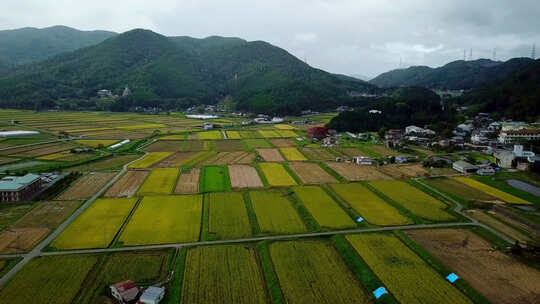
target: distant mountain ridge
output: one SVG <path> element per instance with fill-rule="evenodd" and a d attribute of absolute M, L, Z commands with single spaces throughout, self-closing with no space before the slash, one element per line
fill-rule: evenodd
<path fill-rule="evenodd" d="M 73 100 L 77 102 L 94 98 L 98 89 L 110 89 L 119 94 L 127 84 L 133 91 L 133 95 L 115 109 L 124 110 L 135 105 L 171 107 L 190 104 L 211 104 L 228 97 L 234 98 L 239 108 L 259 112 L 294 113 L 306 108 L 319 109 L 329 109 L 351 101 L 348 91 L 364 92 L 378 90 L 375 86 L 360 80 L 344 79 L 311 67 L 282 49 L 262 41 L 249 42 L 238 38 L 227 38 L 214 36 L 203 39 L 187 37 L 167 37 L 147 30 L 137 29 L 107 39 L 96 45 L 57 55 L 41 62 L 20 66 L 4 77 L 0 77 L 0 105 L 29 108 L 38 101 L 48 104 L 61 100 Z"/>
<path fill-rule="evenodd" d="M 452 90 L 481 88 L 511 76 L 512 74 L 523 70 L 533 63 L 533 60 L 529 58 L 515 58 L 504 62 L 482 59 L 471 61 L 465 61 L 461 60 L 452 62 L 437 68 L 432 68 L 425 66 L 416 66 L 405 69 L 400 69 L 387 72 L 380 75 L 369 81 L 371 83 L 380 87 L 416 86 L 433 89 L 448 89 Z"/>
<path fill-rule="evenodd" d="M 58 54 L 97 44 L 118 34 L 108 31 L 82 31 L 64 26 L 54 26 L 40 29 L 29 27 L 11 30 L 4 30 L 0 31 L 0 62 L 11 65 L 17 65 L 35 62 L 46 59 Z"/>

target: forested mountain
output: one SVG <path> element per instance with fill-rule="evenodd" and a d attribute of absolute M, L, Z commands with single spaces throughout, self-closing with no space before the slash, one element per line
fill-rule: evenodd
<path fill-rule="evenodd" d="M 504 62 L 494 61 L 486 59 L 481 59 L 473 61 L 455 61 L 438 68 L 432 68 L 425 66 L 417 66 L 404 69 L 399 69 L 384 73 L 371 80 L 370 83 L 383 87 L 416 86 L 434 89 L 452 89 L 450 90 L 481 88 L 506 78 L 517 72 L 525 69 L 534 62 L 528 58 L 515 58 Z"/>
<path fill-rule="evenodd" d="M 540 118 L 540 60 L 536 60 L 530 67 L 501 81 L 494 83 L 487 88 L 475 90 L 461 97 L 458 101 L 461 105 L 472 105 L 473 112 L 486 112 L 493 113 L 501 117 L 511 118 L 515 120 L 519 120 L 534 121 Z"/>
<path fill-rule="evenodd" d="M 118 100 L 112 108 L 118 110 L 126 110 L 134 105 L 170 107 L 203 103 L 215 103 L 228 96 L 233 98 L 239 108 L 260 112 L 294 113 L 306 108 L 319 109 L 334 108 L 344 102 L 350 102 L 349 91 L 363 92 L 376 90 L 375 86 L 362 81 L 342 79 L 323 71 L 310 67 L 284 50 L 262 41 L 249 42 L 236 38 L 211 37 L 204 39 L 196 39 L 188 37 L 166 37 L 147 30 L 136 29 L 108 39 L 97 45 L 62 54 L 38 63 L 21 66 L 0 80 L 0 106 L 31 108 L 37 102 L 48 105 L 58 101 L 70 100 L 77 102 L 94 98 L 99 89 L 110 89 L 119 95 L 126 85 L 132 90 L 134 96 Z"/>
<path fill-rule="evenodd" d="M 105 31 L 82 31 L 63 26 L 54 26 L 42 29 L 32 28 L 24 28 L 12 30 L 6 30 L 0 31 L 0 60 L 7 64 L 14 65 L 36 62 L 64 52 L 71 51 L 84 47 L 97 44 L 117 34 L 116 33 Z"/>

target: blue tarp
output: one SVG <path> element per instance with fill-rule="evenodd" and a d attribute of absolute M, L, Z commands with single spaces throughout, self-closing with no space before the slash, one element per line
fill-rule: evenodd
<path fill-rule="evenodd" d="M 450 273 L 447 277 L 446 275 L 446 279 L 451 283 L 454 283 L 458 278 L 459 280 L 459 276 L 458 276 L 454 273 Z"/>
<path fill-rule="evenodd" d="M 385 294 L 389 293 L 386 291 L 385 287 L 380 287 L 378 288 L 374 291 L 373 292 L 374 296 L 375 294 L 376 299 L 378 299 Z"/>
<path fill-rule="evenodd" d="M 357 222 L 361 222 L 365 220 L 361 217 L 360 216 L 357 220 Z"/>

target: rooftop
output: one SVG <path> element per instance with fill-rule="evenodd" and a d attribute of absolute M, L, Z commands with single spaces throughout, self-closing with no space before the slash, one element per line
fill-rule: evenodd
<path fill-rule="evenodd" d="M 40 176 L 35 174 L 28 174 L 24 176 L 7 176 L 0 180 L 0 190 L 14 191 L 34 182 L 38 179 L 40 179 Z"/>

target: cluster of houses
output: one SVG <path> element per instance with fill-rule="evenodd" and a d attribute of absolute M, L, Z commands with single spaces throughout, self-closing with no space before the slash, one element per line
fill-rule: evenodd
<path fill-rule="evenodd" d="M 109 286 L 110 290 L 111 296 L 120 303 L 125 304 L 135 303 L 138 304 L 157 304 L 161 302 L 165 295 L 166 290 L 162 287 L 155 286 L 151 286 L 145 289 L 139 288 L 134 282 L 130 280 L 119 282 Z"/>

